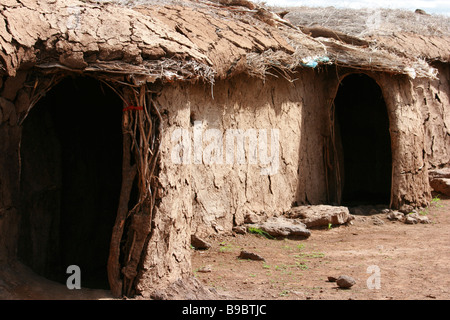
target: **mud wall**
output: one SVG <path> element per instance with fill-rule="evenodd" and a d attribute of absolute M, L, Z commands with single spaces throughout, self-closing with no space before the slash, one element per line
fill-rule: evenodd
<path fill-rule="evenodd" d="M 425 141 L 423 123 L 420 115 L 422 104 L 416 99 L 412 81 L 406 76 L 379 75 L 378 80 L 380 85 L 387 105 L 390 124 L 391 143 L 393 164 L 392 173 L 391 205 L 395 208 L 400 208 L 404 207 L 407 211 L 409 206 L 427 206 L 430 196 L 430 190 L 428 182 L 428 178 L 426 162 L 423 152 Z"/>
<path fill-rule="evenodd" d="M 425 144 L 424 149 L 430 168 L 436 168 L 450 165 L 450 65 L 441 63 L 435 65 L 439 72 L 437 80 L 429 81 L 416 81 L 414 84 L 414 89 L 417 95 L 418 103 L 422 102 L 421 115 L 423 121 L 425 137 Z"/>
<path fill-rule="evenodd" d="M 176 169 L 165 174 L 168 185 L 178 185 L 178 189 L 190 188 L 190 193 L 182 191 L 183 199 L 177 199 L 192 205 L 192 232 L 199 234 L 231 230 L 232 226 L 242 224 L 246 215 L 267 216 L 277 215 L 288 209 L 294 204 L 315 204 L 327 202 L 327 193 L 325 180 L 323 146 L 329 131 L 328 107 L 332 98 L 326 73 L 321 74 L 308 70 L 298 75 L 298 79 L 293 82 L 273 77 L 264 81 L 241 76 L 216 83 L 213 88 L 207 85 L 175 86 L 164 90 L 158 101 L 166 110 L 166 122 L 163 159 L 166 165 Z M 174 164 L 174 153 L 181 139 L 177 131 L 184 130 L 190 142 L 190 148 L 182 163 Z M 245 135 L 256 137 L 253 142 L 245 141 L 245 159 L 238 159 L 237 140 L 230 140 L 233 130 L 240 130 Z M 275 161 L 265 161 L 260 157 L 265 151 L 270 158 L 272 151 L 279 154 Z M 176 174 L 183 168 L 188 171 L 187 182 Z M 197 146 L 199 134 L 202 139 L 202 151 Z M 218 140 L 222 151 L 213 150 Z M 266 150 L 258 149 L 265 141 L 268 145 Z M 278 146 L 272 143 L 276 138 L 278 130 Z M 232 161 L 228 161 L 231 152 Z M 254 158 L 252 151 L 257 153 Z M 272 172 L 267 174 L 269 167 Z"/>
<path fill-rule="evenodd" d="M 381 74 L 375 76 L 382 89 L 387 106 L 390 120 L 390 129 L 392 145 L 393 167 L 391 205 L 395 208 L 406 208 L 428 205 L 431 198 L 431 191 L 428 178 L 428 168 L 447 166 L 450 159 L 449 102 L 449 72 L 448 65 L 438 65 L 439 75 L 437 80 L 417 79 L 411 79 L 405 76 L 396 76 Z"/>
<path fill-rule="evenodd" d="M 17 249 L 17 240 L 20 220 L 19 213 L 19 202 L 18 204 L 20 185 L 20 161 L 19 148 L 22 132 L 19 122 L 29 104 L 30 90 L 23 87 L 28 72 L 20 71 L 13 77 L 4 77 L 0 78 L 0 263 L 15 257 Z"/>

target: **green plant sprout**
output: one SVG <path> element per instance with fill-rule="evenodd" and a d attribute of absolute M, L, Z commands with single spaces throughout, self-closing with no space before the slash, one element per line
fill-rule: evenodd
<path fill-rule="evenodd" d="M 259 228 L 253 227 L 249 227 L 248 230 L 249 233 L 256 234 L 260 235 L 268 239 L 274 239 L 274 237 L 269 234 L 261 229 Z"/>

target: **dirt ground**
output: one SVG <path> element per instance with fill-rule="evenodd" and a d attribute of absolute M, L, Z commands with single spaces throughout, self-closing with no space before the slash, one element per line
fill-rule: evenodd
<path fill-rule="evenodd" d="M 193 270 L 196 277 L 206 285 L 213 288 L 227 299 L 265 299 L 269 300 L 282 299 L 347 299 L 370 300 L 450 299 L 450 199 L 442 199 L 426 210 L 431 223 L 410 225 L 399 222 L 389 221 L 384 213 L 370 216 L 357 216 L 352 225 L 312 230 L 311 236 L 306 240 L 270 239 L 254 234 L 222 236 L 210 240 L 212 247 L 205 251 L 195 251 L 193 255 Z M 328 276 L 338 277 L 341 275 L 348 275 L 356 279 L 356 284 L 349 289 L 339 289 L 335 282 L 328 282 Z M 237 258 L 241 250 L 249 251 L 264 257 L 265 261 L 242 260 Z M 374 280 L 378 274 L 380 280 L 378 289 Z M 374 224 L 378 221 L 383 220 L 384 224 Z M 206 269 L 211 272 L 201 272 Z"/>
<path fill-rule="evenodd" d="M 450 299 L 450 199 L 442 199 L 425 211 L 432 223 L 411 225 L 389 221 L 384 214 L 368 216 L 357 216 L 352 225 L 313 230 L 310 238 L 302 240 L 282 239 L 268 239 L 256 234 L 216 236 L 207 240 L 213 245 L 210 249 L 203 251 L 192 249 L 192 264 L 195 277 L 207 287 L 212 288 L 219 294 L 220 299 L 269 300 L 318 299 L 356 299 L 360 300 L 407 299 Z M 77 290 L 68 290 L 64 285 L 50 281 L 36 275 L 20 263 L 12 269 L 0 269 L 0 299 L 85 299 L 89 300 L 112 299 L 108 291 L 87 289 Z M 351 289 L 339 289 L 335 282 L 328 282 L 328 276 L 337 277 L 341 275 L 349 275 L 357 281 Z M 265 261 L 242 260 L 237 258 L 242 249 L 264 257 Z M 377 266 L 379 271 L 380 289 L 368 288 L 367 281 L 374 285 L 373 279 L 377 275 L 370 266 Z M 18 279 L 17 272 L 24 276 Z"/>

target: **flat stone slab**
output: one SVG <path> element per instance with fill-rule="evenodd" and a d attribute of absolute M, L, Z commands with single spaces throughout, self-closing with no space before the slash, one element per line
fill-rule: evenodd
<path fill-rule="evenodd" d="M 195 249 L 200 250 L 208 250 L 211 246 L 211 244 L 200 238 L 195 235 L 191 235 L 191 244 Z"/>
<path fill-rule="evenodd" d="M 305 224 L 307 228 L 326 226 L 330 224 L 335 225 L 339 225 L 344 224 L 354 219 L 354 218 L 350 213 L 348 208 L 343 206 L 319 205 L 308 205 L 306 206 L 300 206 L 291 208 L 288 212 L 284 213 L 286 217 L 292 219 L 298 219 Z"/>
<path fill-rule="evenodd" d="M 277 237 L 286 237 L 291 236 L 308 238 L 311 234 L 310 230 L 308 230 L 306 225 L 296 219 L 288 219 L 282 216 L 270 218 L 264 222 L 256 224 L 249 224 L 248 227 L 253 227 L 258 228 L 269 234 L 270 236 Z"/>
<path fill-rule="evenodd" d="M 435 178 L 430 181 L 430 185 L 436 193 L 437 192 L 443 194 L 447 196 L 450 196 L 450 178 Z"/>
<path fill-rule="evenodd" d="M 438 178 L 450 178 L 450 168 L 444 168 L 440 169 L 434 169 L 428 170 L 429 178 L 431 180 Z"/>
<path fill-rule="evenodd" d="M 251 252 L 246 251 L 242 250 L 244 251 L 241 251 L 239 256 L 237 257 L 240 259 L 246 259 L 258 261 L 265 261 L 265 259 L 259 255 Z"/>

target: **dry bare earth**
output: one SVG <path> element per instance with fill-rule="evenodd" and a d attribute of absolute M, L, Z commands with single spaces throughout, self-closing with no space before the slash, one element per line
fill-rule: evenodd
<path fill-rule="evenodd" d="M 336 227 L 330 229 L 312 230 L 311 236 L 305 240 L 293 240 L 289 239 L 271 240 L 255 234 L 218 236 L 208 239 L 213 246 L 207 251 L 192 250 L 192 261 L 194 274 L 205 286 L 214 288 L 223 299 L 264 299 L 268 300 L 285 299 L 450 299 L 450 199 L 445 199 L 429 209 L 427 215 L 433 223 L 409 225 L 399 222 L 390 222 L 384 213 L 370 216 L 356 216 L 353 225 Z M 0 299 L 111 299 L 109 292 L 102 290 L 68 290 L 66 286 L 39 277 L 26 267 L 18 265 L 16 270 L 0 269 Z M 378 265 L 381 273 L 381 289 L 368 289 L 366 281 L 372 274 L 367 273 L 367 268 L 372 265 Z M 337 277 L 343 273 L 356 279 L 356 284 L 349 290 L 338 289 L 335 282 L 328 282 L 328 276 Z M 266 261 L 241 260 L 237 258 L 242 249 L 263 256 Z M 377 218 L 381 219 L 385 224 L 375 224 Z M 205 273 L 201 269 L 212 270 Z M 16 275 L 19 270 L 21 276 Z"/>
<path fill-rule="evenodd" d="M 193 256 L 193 269 L 196 277 L 206 285 L 213 288 L 226 299 L 331 299 L 335 300 L 344 299 L 450 299 L 450 199 L 439 201 L 437 206 L 430 207 L 427 215 L 433 223 L 412 225 L 389 221 L 384 213 L 371 216 L 357 216 L 353 225 L 311 231 L 312 235 L 307 240 L 270 240 L 255 234 L 223 236 L 211 240 L 212 248 L 206 251 L 194 251 Z M 344 274 L 353 277 L 357 283 L 350 289 L 339 289 L 335 283 L 327 281 L 328 276 L 337 277 Z M 368 266 L 376 265 L 380 268 L 381 282 L 381 289 L 368 289 L 367 280 L 375 273 L 367 273 Z M 253 252 L 265 258 L 265 262 L 259 261 L 241 260 L 237 258 L 241 250 Z M 375 224 L 380 219 L 384 221 L 382 225 Z M 212 272 L 201 272 L 209 268 Z"/>

